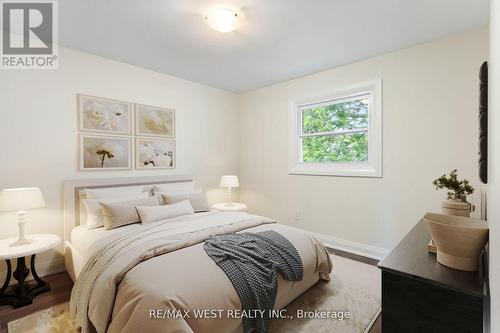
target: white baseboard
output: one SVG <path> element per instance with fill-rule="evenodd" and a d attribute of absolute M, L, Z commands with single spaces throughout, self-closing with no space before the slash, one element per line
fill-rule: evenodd
<path fill-rule="evenodd" d="M 36 260 L 35 265 L 36 265 L 36 269 L 38 276 L 42 278 L 48 276 L 59 273 L 65 271 L 64 260 L 63 256 L 57 256 L 57 258 L 50 260 L 46 260 L 42 261 Z M 0 275 L 0 280 L 2 284 L 5 279 L 6 275 L 6 269 L 3 263 Z M 12 267 L 12 271 L 16 270 L 15 269 L 16 259 L 11 260 Z M 26 279 L 26 281 L 34 280 L 32 275 L 31 271 L 29 275 Z M 10 285 L 17 283 L 17 282 L 11 275 Z M 29 269 L 30 261 L 29 257 L 26 261 L 26 265 Z"/>
<path fill-rule="evenodd" d="M 317 233 L 313 233 L 316 238 L 320 241 L 326 246 L 330 248 L 374 259 L 379 260 L 383 259 L 390 251 L 389 249 L 379 247 L 356 242 L 343 239 L 327 235 Z"/>

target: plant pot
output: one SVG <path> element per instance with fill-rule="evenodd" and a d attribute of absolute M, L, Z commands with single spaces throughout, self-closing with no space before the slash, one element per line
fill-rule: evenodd
<path fill-rule="evenodd" d="M 452 268 L 467 271 L 478 271 L 479 257 L 488 239 L 488 222 L 479 219 L 439 214 L 428 213 L 423 217 L 435 243 L 437 248 L 437 259 L 439 263 Z"/>
<path fill-rule="evenodd" d="M 467 202 L 455 199 L 448 199 L 443 202 L 441 206 L 442 206 L 442 213 L 446 215 L 460 216 L 465 217 L 470 217 L 470 211 L 471 205 Z"/>

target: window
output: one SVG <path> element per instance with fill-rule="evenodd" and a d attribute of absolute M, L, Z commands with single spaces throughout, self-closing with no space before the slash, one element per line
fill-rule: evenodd
<path fill-rule="evenodd" d="M 381 166 L 382 157 L 381 106 L 381 80 L 365 83 L 342 89 L 322 98 L 293 103 L 290 120 L 290 153 L 289 170 L 291 174 L 303 174 L 349 176 L 374 177 L 381 177 L 382 173 Z"/>

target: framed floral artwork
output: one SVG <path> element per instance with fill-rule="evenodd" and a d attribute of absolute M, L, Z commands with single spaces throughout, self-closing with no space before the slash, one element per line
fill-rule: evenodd
<path fill-rule="evenodd" d="M 135 134 L 139 136 L 149 136 L 173 138 L 175 137 L 175 110 L 171 109 L 151 106 L 139 104 L 135 104 Z"/>
<path fill-rule="evenodd" d="M 127 102 L 91 96 L 78 94 L 78 102 L 79 124 L 80 131 L 87 131 L 98 132 L 121 135 L 130 135 L 132 132 L 132 104 Z"/>
<path fill-rule="evenodd" d="M 109 136 L 87 135 L 82 134 L 80 137 L 80 155 L 79 160 L 80 170 L 126 170 L 131 169 L 132 159 L 131 138 L 119 136 Z"/>
<path fill-rule="evenodd" d="M 135 169 L 166 169 L 175 168 L 175 141 L 168 139 L 146 138 L 135 138 Z"/>

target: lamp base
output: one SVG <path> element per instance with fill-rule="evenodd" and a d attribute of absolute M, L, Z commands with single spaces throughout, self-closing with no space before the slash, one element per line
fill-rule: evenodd
<path fill-rule="evenodd" d="M 18 227 L 19 233 L 18 240 L 11 244 L 10 246 L 20 246 L 29 244 L 33 242 L 33 240 L 27 239 L 26 240 L 24 230 L 25 222 L 25 218 L 26 212 L 21 210 L 16 213 L 16 214 L 18 218 Z"/>
<path fill-rule="evenodd" d="M 9 245 L 10 246 L 12 247 L 26 245 L 30 244 L 34 241 L 31 239 L 19 239 Z"/>

